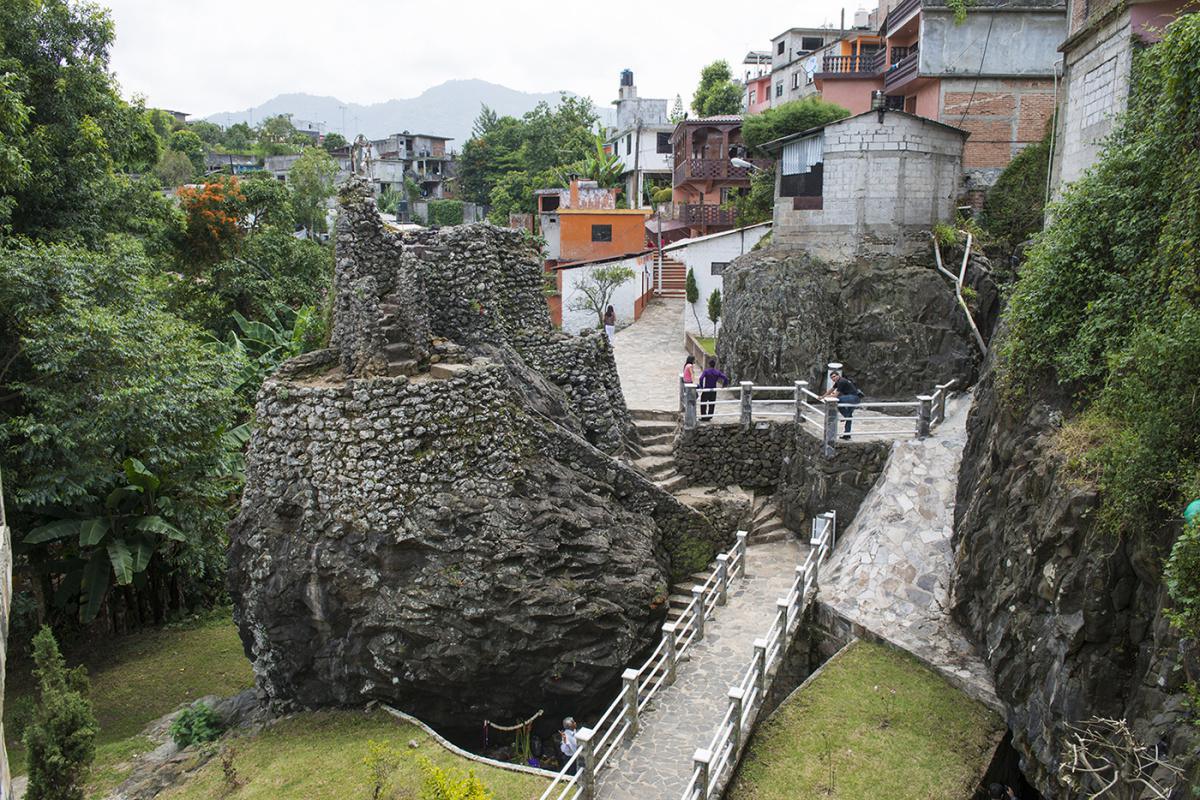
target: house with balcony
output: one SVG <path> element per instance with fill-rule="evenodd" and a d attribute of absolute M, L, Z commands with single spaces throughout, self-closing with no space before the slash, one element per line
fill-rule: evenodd
<path fill-rule="evenodd" d="M 776 184 L 773 223 L 773 245 L 806 250 L 819 258 L 843 262 L 876 257 L 905 257 L 929 247 L 929 234 L 935 224 L 952 220 L 955 214 L 967 131 L 903 111 L 880 109 L 859 114 L 767 143 L 764 148 L 776 158 Z"/>
<path fill-rule="evenodd" d="M 1186 10 L 1195 10 L 1195 4 L 1186 0 L 1128 0 L 1124 2 L 1096 2 L 1092 0 L 1067 0 L 1068 36 L 1059 48 L 1063 58 L 1059 114 L 1050 175 L 1057 194 L 1064 185 L 1077 180 L 1097 159 L 1117 115 L 1124 111 L 1128 98 L 1133 55 L 1138 48 L 1159 41 L 1166 26 Z"/>
<path fill-rule="evenodd" d="M 371 142 L 375 162 L 373 166 L 380 193 L 387 191 L 402 191 L 405 179 L 410 179 L 417 183 L 422 197 L 428 199 L 440 199 L 446 196 L 446 183 L 453 177 L 454 153 L 448 150 L 447 144 L 452 138 L 426 134 L 413 134 L 405 131 Z"/>
<path fill-rule="evenodd" d="M 743 61 L 743 78 L 742 82 L 745 92 L 743 100 L 743 107 L 746 114 L 755 114 L 760 113 L 771 106 L 771 70 L 772 56 L 770 51 L 749 51 Z"/>
<path fill-rule="evenodd" d="M 721 206 L 749 191 L 752 169 L 767 167 L 770 162 L 766 160 L 750 161 L 741 133 L 742 118 L 739 114 L 683 120 L 675 127 L 672 138 L 673 160 L 673 205 L 671 217 L 687 226 L 695 236 L 735 226 L 735 211 Z M 746 160 L 752 167 L 736 166 L 731 161 L 735 158 Z"/>
<path fill-rule="evenodd" d="M 770 103 L 772 107 L 815 93 L 816 89 L 810 80 L 813 54 L 842 39 L 848 32 L 839 28 L 791 28 L 774 37 L 771 46 L 771 78 Z M 865 26 L 867 18 L 866 12 L 859 12 Z"/>
<path fill-rule="evenodd" d="M 1042 138 L 1053 115 L 1056 50 L 1066 33 L 1065 0 L 978 0 L 968 6 L 965 20 L 959 21 L 945 0 L 902 0 L 889 9 L 874 41 L 864 34 L 851 52 L 824 58 L 813 80 L 824 98 L 858 113 L 871 109 L 873 92 L 882 92 L 885 105 L 967 130 L 972 134 L 963 155 L 964 189 L 979 199 L 1017 152 Z"/>
<path fill-rule="evenodd" d="M 614 103 L 616 124 L 609 132 L 605 147 L 621 161 L 625 196 L 630 208 L 648 207 L 648 190 L 670 185 L 672 170 L 671 151 L 671 137 L 675 126 L 668 121 L 668 103 L 666 99 L 642 98 L 638 96 L 632 70 L 625 69 L 621 74 L 618 100 Z"/>

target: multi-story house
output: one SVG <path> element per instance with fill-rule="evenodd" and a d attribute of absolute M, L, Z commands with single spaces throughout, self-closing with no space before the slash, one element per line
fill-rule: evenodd
<path fill-rule="evenodd" d="M 875 91 L 887 106 L 952 125 L 971 133 L 962 156 L 966 190 L 986 189 L 1023 147 L 1042 138 L 1053 115 L 1056 49 L 1066 34 L 1066 0 L 978 0 L 968 5 L 965 19 L 957 19 L 945 0 L 902 0 L 888 11 L 877 37 L 862 34 L 839 55 L 825 56 L 813 81 L 823 97 L 858 114 L 871 108 Z"/>
<path fill-rule="evenodd" d="M 605 147 L 621 160 L 624 195 L 630 208 L 648 207 L 648 190 L 658 186 L 669 186 L 672 172 L 671 152 L 671 136 L 675 126 L 668 121 L 668 100 L 638 97 L 632 70 L 622 70 L 618 99 L 615 103 L 615 125 L 610 131 Z"/>
<path fill-rule="evenodd" d="M 454 155 L 447 147 L 452 138 L 426 134 L 415 134 L 406 131 L 378 140 L 371 141 L 375 162 L 373 166 L 380 193 L 390 190 L 401 191 L 406 178 L 415 181 L 420 188 L 421 196 L 430 199 L 439 199 L 445 196 L 447 181 L 453 177 Z"/>
<path fill-rule="evenodd" d="M 743 100 L 743 108 L 747 114 L 753 114 L 760 113 L 771 106 L 771 69 L 772 57 L 770 51 L 749 51 L 743 62 L 743 85 L 745 89 L 745 94 Z"/>
<path fill-rule="evenodd" d="M 1158 41 L 1164 28 L 1187 8 L 1196 6 L 1187 0 L 1067 0 L 1068 36 L 1061 46 L 1063 67 L 1059 106 L 1060 110 L 1054 143 L 1051 178 L 1056 190 L 1077 179 L 1096 161 L 1104 139 L 1111 133 L 1114 117 L 1125 109 L 1128 96 L 1133 53 L 1140 46 Z"/>
<path fill-rule="evenodd" d="M 750 188 L 750 176 L 754 169 L 769 167 L 770 160 L 750 161 L 741 135 L 742 115 L 729 115 L 684 120 L 675 127 L 672 137 L 673 161 L 673 218 L 687 225 L 693 233 L 702 235 L 712 231 L 733 227 L 735 223 L 735 212 L 729 208 L 722 208 L 723 204 L 733 202 Z M 750 167 L 733 165 L 733 157 L 752 163 Z"/>
<path fill-rule="evenodd" d="M 843 38 L 847 31 L 830 28 L 792 28 L 772 38 L 771 55 L 770 101 L 771 107 L 815 93 L 815 89 L 811 84 L 811 58 L 814 53 Z M 865 24 L 866 12 L 860 12 Z"/>

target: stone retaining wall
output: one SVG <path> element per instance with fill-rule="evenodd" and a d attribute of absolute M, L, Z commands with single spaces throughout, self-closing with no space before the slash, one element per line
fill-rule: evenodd
<path fill-rule="evenodd" d="M 688 478 L 691 484 L 711 486 L 737 485 L 747 488 L 765 489 L 774 488 L 779 482 L 785 458 L 794 450 L 795 423 L 775 423 L 759 422 L 746 431 L 738 424 L 702 424 L 692 429 L 682 431 L 675 444 L 675 461 L 677 471 Z"/>

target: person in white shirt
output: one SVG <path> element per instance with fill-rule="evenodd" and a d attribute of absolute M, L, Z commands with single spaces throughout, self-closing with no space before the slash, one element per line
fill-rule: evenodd
<path fill-rule="evenodd" d="M 561 742 L 560 749 L 563 755 L 563 763 L 566 764 L 575 753 L 578 747 L 576 737 L 576 722 L 572 717 L 568 717 L 563 720 L 563 729 L 560 733 Z M 570 773 L 573 774 L 577 771 L 579 766 L 577 758 L 576 762 L 571 766 Z"/>

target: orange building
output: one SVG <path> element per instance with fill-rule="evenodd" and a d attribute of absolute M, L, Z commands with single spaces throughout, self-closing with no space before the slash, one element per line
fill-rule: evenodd
<path fill-rule="evenodd" d="M 557 212 L 559 247 L 558 262 L 587 261 L 641 252 L 645 249 L 646 233 L 645 222 L 652 212 L 648 209 L 561 209 Z"/>

